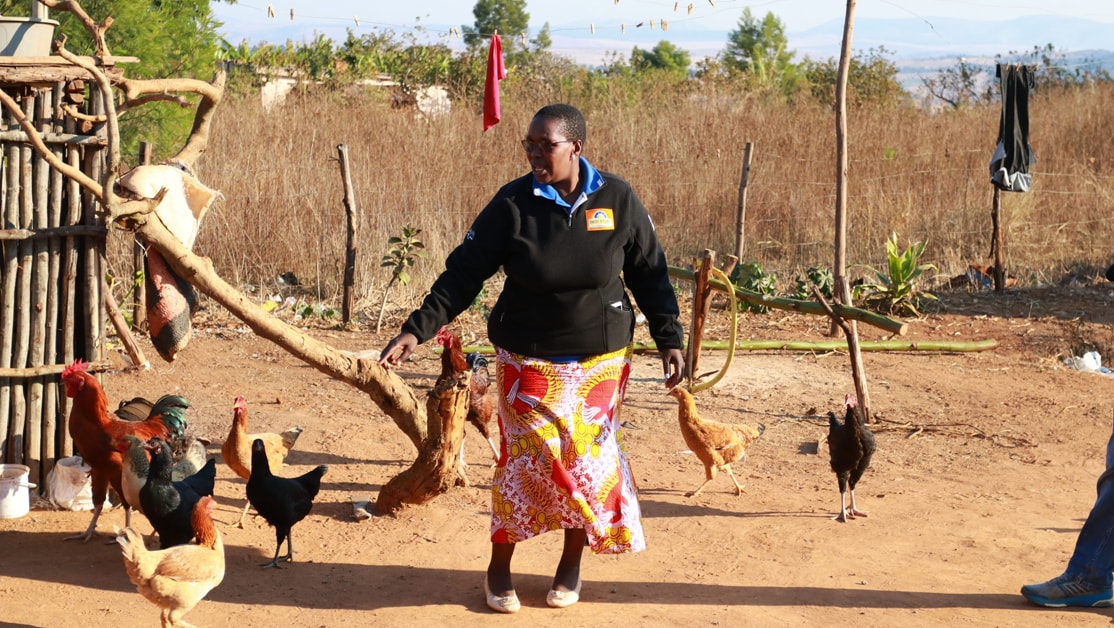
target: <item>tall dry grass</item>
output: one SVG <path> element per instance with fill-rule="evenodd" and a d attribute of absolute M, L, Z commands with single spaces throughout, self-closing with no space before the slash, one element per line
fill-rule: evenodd
<path fill-rule="evenodd" d="M 537 107 L 564 99 L 581 107 L 589 121 L 585 154 L 596 166 L 629 179 L 651 212 L 671 263 L 684 264 L 705 247 L 729 254 L 734 249 L 737 194 L 745 142 L 755 144 L 748 194 L 744 257 L 779 275 L 781 290 L 790 291 L 794 277 L 812 264 L 832 265 L 835 182 L 834 117 L 832 111 L 813 105 L 790 105 L 720 88 L 651 91 L 637 96 L 606 89 L 579 103 L 558 85 L 528 85 L 504 84 L 502 122 L 484 134 L 477 108 L 458 104 L 449 117 L 427 120 L 386 106 L 383 96 L 344 96 L 338 93 L 296 97 L 268 113 L 253 99 L 231 99 L 220 106 L 209 149 L 199 165 L 200 178 L 225 195 L 204 223 L 196 251 L 212 258 L 219 273 L 232 283 L 266 292 L 280 272 L 295 272 L 316 298 L 337 302 L 343 271 L 345 222 L 336 146 L 348 144 L 357 204 L 361 218 L 356 279 L 362 308 L 377 306 L 390 273 L 379 265 L 390 237 L 409 225 L 421 228 L 428 257 L 417 266 L 410 285 L 396 290 L 392 303 L 402 311 L 414 305 L 443 266 L 442 261 L 498 187 L 527 170 L 518 142 Z M 849 113 L 849 205 L 848 258 L 854 273 L 884 264 L 884 241 L 895 231 L 903 243 L 928 240 L 925 258 L 945 277 L 964 271 L 968 263 L 988 263 L 992 193 L 987 167 L 996 139 L 1000 107 L 994 104 L 963 111 L 932 114 L 914 109 L 854 110 Z M 1114 90 L 1107 84 L 1085 92 L 1036 94 L 1031 102 L 1031 143 L 1037 156 L 1031 193 L 1001 195 L 1008 268 L 1024 285 L 1100 273 L 1114 256 L 1109 218 L 1114 200 Z"/>

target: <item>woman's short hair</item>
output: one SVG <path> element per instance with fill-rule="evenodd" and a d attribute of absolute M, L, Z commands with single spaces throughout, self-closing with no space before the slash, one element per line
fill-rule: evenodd
<path fill-rule="evenodd" d="M 581 112 L 574 106 L 562 103 L 546 105 L 535 114 L 534 119 L 540 118 L 558 121 L 558 131 L 569 139 L 578 140 L 583 143 L 586 139 L 586 122 Z"/>

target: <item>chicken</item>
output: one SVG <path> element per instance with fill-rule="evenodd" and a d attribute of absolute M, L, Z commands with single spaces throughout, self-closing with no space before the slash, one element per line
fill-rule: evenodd
<path fill-rule="evenodd" d="M 864 421 L 854 397 L 848 394 L 845 398 L 846 413 L 842 424 L 833 411 L 828 413 L 829 423 L 828 444 L 831 468 L 837 477 L 841 500 L 840 513 L 832 518 L 843 523 L 849 518 L 864 517 L 868 514 L 857 508 L 855 497 L 855 487 L 868 467 L 876 447 L 874 435 Z M 850 508 L 848 508 L 846 499 L 849 488 L 850 494 Z"/>
<path fill-rule="evenodd" d="M 736 462 L 745 461 L 747 448 L 764 432 L 765 426 L 760 423 L 756 426 L 742 425 L 731 425 L 704 419 L 698 416 L 694 399 L 689 392 L 679 387 L 669 390 L 669 395 L 678 400 L 680 430 L 685 443 L 705 466 L 706 479 L 695 491 L 686 494 L 687 498 L 698 496 L 708 483 L 715 478 L 719 470 L 725 471 L 731 478 L 736 488 L 736 494 L 741 495 L 744 491 L 735 476 L 730 465 Z"/>
<path fill-rule="evenodd" d="M 132 434 L 126 434 L 116 441 L 117 450 L 121 452 L 122 458 L 122 468 L 121 483 L 123 500 L 142 514 L 142 505 L 140 499 L 140 491 L 147 481 L 149 473 L 149 456 L 144 442 Z"/>
<path fill-rule="evenodd" d="M 195 436 L 190 436 L 178 441 L 172 450 L 174 461 L 171 477 L 172 481 L 179 481 L 197 473 L 208 463 L 207 445 L 209 441 Z"/>
<path fill-rule="evenodd" d="M 109 412 L 105 392 L 97 379 L 88 372 L 89 364 L 79 359 L 64 368 L 61 378 L 66 387 L 66 394 L 73 402 L 68 419 L 68 432 L 84 462 L 91 468 L 91 487 L 94 510 L 90 524 L 84 532 L 67 538 L 87 541 L 96 533 L 96 525 L 103 508 L 109 485 L 121 497 L 125 511 L 125 525 L 130 527 L 133 504 L 127 502 L 121 481 L 123 458 L 115 443 L 124 435 L 131 434 L 144 441 L 154 436 L 166 439 L 181 437 L 185 431 L 187 423 L 185 413 L 190 404 L 184 397 L 166 394 L 153 404 L 145 399 L 132 400 L 119 409 L 126 416 L 147 416 L 143 421 L 126 421 Z M 144 408 L 150 408 L 146 415 L 141 414 Z"/>
<path fill-rule="evenodd" d="M 146 548 L 142 536 L 133 529 L 117 530 L 116 540 L 121 547 L 128 576 L 142 596 L 162 609 L 161 624 L 163 628 L 193 626 L 183 620 L 183 616 L 191 610 L 214 588 L 222 582 L 225 572 L 225 559 L 222 538 L 212 521 L 213 497 L 207 496 L 197 502 L 192 513 L 191 525 L 198 540 L 197 544 L 178 545 L 167 549 L 153 551 Z"/>
<path fill-rule="evenodd" d="M 444 327 L 437 332 L 435 339 L 443 348 L 441 355 L 441 372 L 437 380 L 444 382 L 457 381 L 467 373 L 471 372 L 468 412 L 466 420 L 474 425 L 487 440 L 493 452 L 494 462 L 498 463 L 499 451 L 490 435 L 489 424 L 495 413 L 496 399 L 487 396 L 490 378 L 487 369 L 487 360 L 476 353 L 465 355 L 459 337 Z M 460 451 L 461 465 L 465 464 L 463 444 Z"/>
<path fill-rule="evenodd" d="M 286 562 L 292 562 L 293 556 L 291 537 L 291 528 L 307 516 L 320 489 L 321 478 L 328 470 L 328 465 L 320 465 L 300 476 L 292 478 L 279 477 L 272 474 L 263 439 L 255 439 L 252 444 L 252 471 L 247 484 L 247 496 L 250 504 L 276 529 L 276 550 L 271 562 L 263 564 L 264 568 L 279 567 L 279 552 L 284 538 L 287 544 L 287 554 L 282 558 Z"/>
<path fill-rule="evenodd" d="M 247 433 L 247 406 L 244 396 L 237 396 L 234 403 L 232 422 L 228 436 L 222 445 L 221 451 L 224 462 L 240 477 L 246 481 L 250 478 L 252 467 L 252 444 L 256 439 L 263 440 L 270 469 L 281 469 L 285 459 L 294 446 L 303 429 L 299 427 L 293 427 L 281 433 Z M 245 505 L 236 526 L 242 529 L 244 520 L 250 506 L 250 502 Z"/>
<path fill-rule="evenodd" d="M 493 452 L 494 464 L 498 464 L 500 456 L 500 451 L 491 436 L 490 427 L 492 421 L 496 415 L 497 397 L 493 394 L 488 393 L 490 378 L 487 360 L 478 353 L 472 352 L 465 355 L 467 363 L 472 371 L 472 377 L 470 385 L 468 413 L 465 419 L 475 427 L 487 441 Z"/>
<path fill-rule="evenodd" d="M 148 478 L 138 493 L 143 512 L 158 533 L 161 549 L 189 543 L 194 534 L 191 522 L 193 508 L 202 497 L 212 495 L 215 482 L 215 459 L 210 458 L 198 473 L 176 482 L 172 481 L 172 459 L 169 444 L 156 437 L 147 442 L 146 446 L 151 455 Z"/>
<path fill-rule="evenodd" d="M 139 498 L 139 494 L 149 475 L 149 455 L 144 443 L 133 435 L 127 434 L 122 438 L 117 440 L 116 445 L 122 456 L 123 462 L 121 481 L 124 499 L 133 509 L 143 513 Z M 207 461 L 207 455 L 204 442 L 196 437 L 188 437 L 183 441 L 185 449 L 181 459 L 174 462 L 171 474 L 171 481 L 178 481 L 195 474 L 202 469 Z"/>

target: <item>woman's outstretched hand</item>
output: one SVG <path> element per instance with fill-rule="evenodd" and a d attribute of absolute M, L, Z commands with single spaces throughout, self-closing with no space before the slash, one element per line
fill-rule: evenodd
<path fill-rule="evenodd" d="M 391 340 L 380 353 L 379 365 L 385 368 L 389 368 L 398 365 L 410 357 L 414 352 L 419 343 L 415 335 L 408 332 L 402 332 Z"/>

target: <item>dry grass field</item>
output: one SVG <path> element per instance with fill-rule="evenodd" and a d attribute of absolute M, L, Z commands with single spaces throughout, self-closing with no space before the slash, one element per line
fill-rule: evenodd
<path fill-rule="evenodd" d="M 364 307 L 376 311 L 391 273 L 379 265 L 389 237 L 400 235 L 405 225 L 421 229 L 428 257 L 419 262 L 410 285 L 390 294 L 392 307 L 406 310 L 418 300 L 472 220 L 502 183 L 523 173 L 526 164 L 517 143 L 535 110 L 548 102 L 569 100 L 583 109 L 589 122 L 585 155 L 597 165 L 629 179 L 650 210 L 671 262 L 684 266 L 706 247 L 727 255 L 735 250 L 739 182 L 745 143 L 753 142 L 752 170 L 748 186 L 742 257 L 778 275 L 779 291 L 790 292 L 794 278 L 811 265 L 831 266 L 835 199 L 834 124 L 832 111 L 816 105 L 791 105 L 714 87 L 598 97 L 580 102 L 557 86 L 518 85 L 512 81 L 505 87 L 503 122 L 482 134 L 479 113 L 461 104 L 447 117 L 431 120 L 416 117 L 412 110 L 392 110 L 376 97 L 335 94 L 294 96 L 284 105 L 265 113 L 255 99 L 231 97 L 221 105 L 209 150 L 199 163 L 201 179 L 224 194 L 202 229 L 197 251 L 213 258 L 219 272 L 229 281 L 267 291 L 280 273 L 294 272 L 303 282 L 307 297 L 336 303 L 343 275 L 345 235 L 343 189 L 336 146 L 348 145 L 359 220 L 356 292 Z M 994 104 L 930 114 L 915 108 L 853 109 L 849 112 L 848 260 L 852 277 L 885 262 L 885 240 L 895 232 L 901 244 L 927 241 L 924 261 L 936 265 L 924 288 L 964 271 L 969 263 L 989 263 L 992 195 L 988 166 L 997 134 L 1000 106 Z M 1007 269 L 1023 286 L 1048 285 L 1099 276 L 1114 257 L 1109 216 L 1114 195 L 1113 89 L 1103 83 L 1091 90 L 1064 93 L 1035 93 L 1031 102 L 1031 142 L 1037 158 L 1031 193 L 1001 195 Z M 115 253 L 116 277 L 127 277 L 131 268 Z M 113 252 L 126 250 L 123 236 L 113 239 Z"/>

